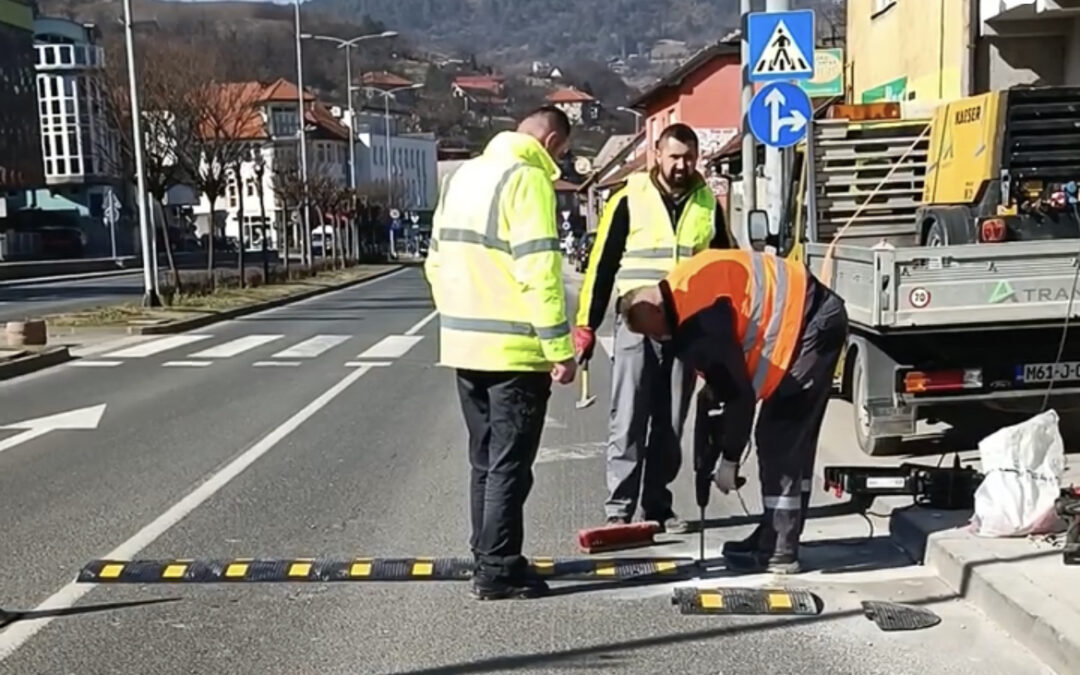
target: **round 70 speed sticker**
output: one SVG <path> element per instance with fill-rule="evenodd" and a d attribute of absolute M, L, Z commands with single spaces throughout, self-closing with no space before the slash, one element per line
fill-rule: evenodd
<path fill-rule="evenodd" d="M 912 306 L 917 309 L 921 309 L 927 307 L 931 301 L 931 294 L 927 289 L 920 287 L 916 287 L 909 292 L 909 301 Z"/>

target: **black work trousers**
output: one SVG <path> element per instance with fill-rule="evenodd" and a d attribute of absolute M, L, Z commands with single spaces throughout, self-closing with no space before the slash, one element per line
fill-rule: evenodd
<path fill-rule="evenodd" d="M 769 553 L 796 556 L 808 506 L 819 434 L 832 388 L 833 376 L 847 336 L 848 320 L 843 301 L 829 289 L 820 285 L 814 289 L 804 322 L 798 347 L 788 371 L 780 385 L 762 405 L 755 429 L 764 510 L 759 547 Z"/>
<path fill-rule="evenodd" d="M 527 571 L 527 561 L 522 555 L 524 528 L 524 504 L 533 484 L 532 468 L 538 450 L 552 384 L 550 374 L 546 372 L 484 372 L 458 369 L 457 386 L 469 437 L 471 534 L 470 543 L 476 565 L 476 575 L 481 578 L 520 580 Z"/>

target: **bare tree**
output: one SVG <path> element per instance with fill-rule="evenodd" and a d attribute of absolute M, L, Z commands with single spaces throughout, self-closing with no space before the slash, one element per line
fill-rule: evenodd
<path fill-rule="evenodd" d="M 289 278 L 290 258 L 290 229 L 289 206 L 295 206 L 297 215 L 299 215 L 304 193 L 303 186 L 299 173 L 298 167 L 294 165 L 281 166 L 275 166 L 272 178 L 273 190 L 278 201 L 282 204 L 282 208 L 285 218 L 281 240 L 286 278 Z"/>
<path fill-rule="evenodd" d="M 257 184 L 260 213 L 261 246 L 263 274 L 263 283 L 270 283 L 267 234 L 267 226 L 265 196 L 265 173 L 266 169 L 265 154 L 265 148 L 261 146 L 256 146 L 253 151 L 253 170 Z"/>
<path fill-rule="evenodd" d="M 198 85 L 189 91 L 185 113 L 189 115 L 192 128 L 196 130 L 190 143 L 177 148 L 179 160 L 195 186 L 208 199 L 210 210 L 208 260 L 211 288 L 215 286 L 214 253 L 216 242 L 216 202 L 225 194 L 233 169 L 241 162 L 247 146 L 245 142 L 258 133 L 262 121 L 253 106 L 258 85 L 253 83 L 225 83 L 217 81 L 213 63 L 196 57 L 186 64 L 197 78 Z"/>

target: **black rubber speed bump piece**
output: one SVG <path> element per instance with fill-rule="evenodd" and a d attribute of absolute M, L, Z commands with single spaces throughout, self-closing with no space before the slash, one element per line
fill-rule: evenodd
<path fill-rule="evenodd" d="M 681 614 L 688 615 L 713 614 L 742 615 L 816 615 L 820 613 L 822 604 L 814 594 L 805 590 L 784 589 L 720 588 L 675 588 L 671 602 L 679 607 Z"/>
<path fill-rule="evenodd" d="M 215 560 L 180 559 L 162 560 L 95 560 L 84 566 L 77 577 L 79 583 L 120 584 L 285 582 L 337 582 L 450 581 L 467 580 L 472 577 L 473 563 L 470 558 L 365 558 L 343 559 L 304 558 L 286 559 L 234 558 Z M 532 561 L 531 573 L 541 578 L 564 581 L 592 581 L 661 578 L 681 579 L 696 574 L 696 563 L 690 558 L 537 558 Z"/>
<path fill-rule="evenodd" d="M 866 617 L 876 623 L 882 631 L 914 630 L 932 627 L 940 623 L 942 619 L 931 611 L 918 607 L 896 603 L 879 601 L 862 601 L 862 606 Z"/>

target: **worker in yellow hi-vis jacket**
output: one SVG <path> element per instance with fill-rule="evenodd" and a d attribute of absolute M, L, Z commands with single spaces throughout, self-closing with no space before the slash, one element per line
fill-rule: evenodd
<path fill-rule="evenodd" d="M 470 542 L 476 565 L 472 594 L 482 599 L 540 596 L 548 589 L 542 580 L 529 577 L 527 560 L 522 556 L 524 503 L 533 483 L 532 466 L 537 453 L 552 383 L 571 384 L 576 368 L 565 306 L 561 255 L 556 222 L 556 202 L 553 181 L 560 175 L 555 159 L 565 151 L 571 131 L 568 117 L 555 107 L 544 107 L 523 119 L 516 131 L 496 134 L 480 156 L 465 162 L 443 180 L 425 270 L 440 317 L 440 365 L 456 369 L 458 390 L 469 437 L 472 536 Z"/>
<path fill-rule="evenodd" d="M 640 286 L 656 284 L 677 263 L 707 248 L 730 248 L 735 246 L 713 192 L 696 169 L 699 149 L 697 134 L 686 124 L 672 124 L 661 133 L 656 143 L 656 166 L 652 171 L 631 174 L 625 186 L 609 199 L 602 214 L 581 291 L 573 338 L 580 358 L 589 359 L 595 346 L 595 332 L 605 319 L 613 287 L 619 297 Z M 670 346 L 628 331 L 616 312 L 607 463 L 607 523 L 628 523 L 635 513 L 639 498 L 644 520 L 658 521 L 667 532 L 684 533 L 688 526 L 672 510 L 672 494 L 668 487 L 681 467 L 681 438 L 695 377 L 674 355 Z"/>

